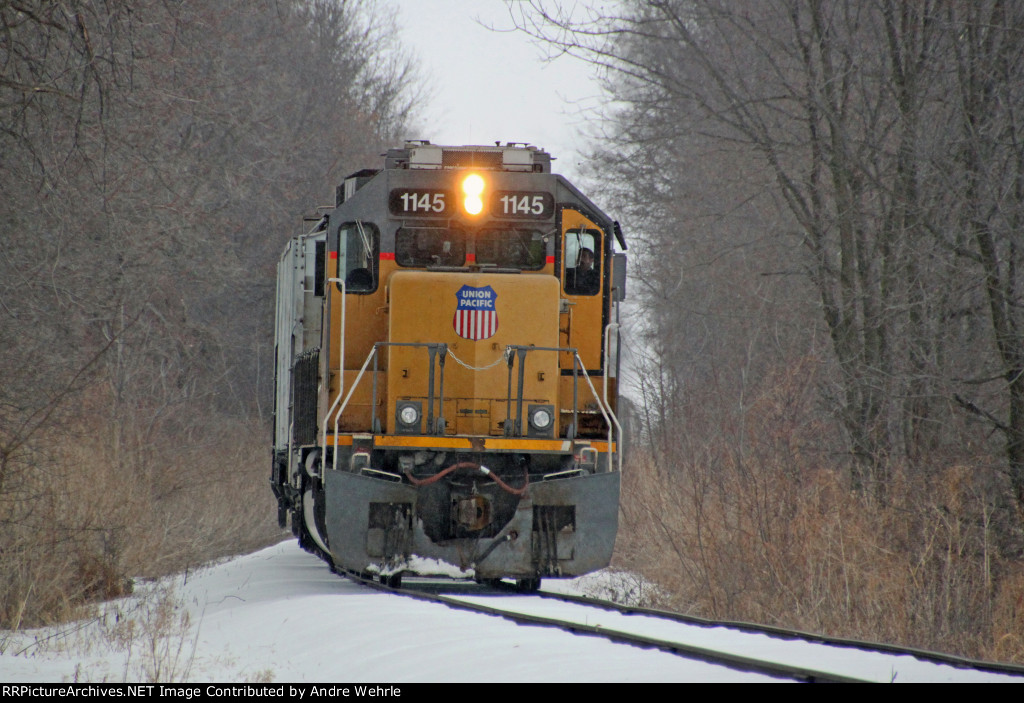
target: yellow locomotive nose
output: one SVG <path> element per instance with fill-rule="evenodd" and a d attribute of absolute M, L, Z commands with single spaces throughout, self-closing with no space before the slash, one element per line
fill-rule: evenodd
<path fill-rule="evenodd" d="M 481 213 L 483 209 L 483 202 L 482 195 L 485 188 L 485 181 L 479 174 L 470 174 L 462 181 L 462 189 L 465 195 L 463 203 L 467 213 L 473 215 L 477 215 Z"/>
<path fill-rule="evenodd" d="M 443 147 L 421 139 L 387 151 L 382 168 L 355 172 L 337 189 L 334 207 L 308 232 L 292 238 L 278 265 L 273 466 L 271 482 L 282 528 L 290 521 L 301 546 L 342 572 L 380 572 L 383 582 L 398 588 L 404 573 L 436 572 L 435 561 L 482 580 L 513 578 L 522 591 L 537 590 L 541 578 L 577 576 L 608 565 L 615 540 L 620 496 L 621 431 L 614 415 L 618 357 L 607 321 L 617 317 L 624 270 L 607 237 L 621 234 L 613 222 L 565 179 L 551 172 L 550 154 L 524 144 Z M 584 266 L 583 249 L 595 255 Z"/>

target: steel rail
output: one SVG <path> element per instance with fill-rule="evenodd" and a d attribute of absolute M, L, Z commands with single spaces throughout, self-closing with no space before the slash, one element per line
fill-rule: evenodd
<path fill-rule="evenodd" d="M 434 594 L 412 588 L 394 588 L 356 574 L 338 571 L 340 575 L 373 589 L 418 600 L 446 605 L 451 608 L 499 617 L 520 624 L 549 627 L 574 634 L 599 637 L 615 643 L 659 650 L 689 659 L 702 661 L 735 670 L 810 683 L 868 683 L 868 680 L 817 670 L 802 666 L 763 660 L 723 651 L 603 627 L 516 612 L 465 601 L 457 598 Z M 502 593 L 502 589 L 484 589 L 480 593 Z"/>
<path fill-rule="evenodd" d="M 762 634 L 781 638 L 882 653 L 911 656 L 924 661 L 966 669 L 971 669 L 1001 674 L 1024 676 L 1024 666 L 972 659 L 951 654 L 893 644 L 839 637 L 780 627 L 740 621 L 715 620 L 669 611 L 621 604 L 578 595 L 539 591 L 531 595 L 542 598 L 590 606 L 627 615 L 639 615 L 655 617 L 700 627 L 722 627 L 754 634 Z"/>

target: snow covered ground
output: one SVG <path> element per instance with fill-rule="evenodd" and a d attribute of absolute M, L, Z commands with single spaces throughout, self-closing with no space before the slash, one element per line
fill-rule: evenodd
<path fill-rule="evenodd" d="M 0 679 L 5 683 L 56 682 L 144 682 L 148 681 L 382 683 L 435 682 L 605 682 L 764 681 L 765 677 L 683 659 L 674 655 L 615 644 L 593 637 L 577 637 L 548 628 L 517 625 L 501 618 L 478 615 L 370 590 L 332 574 L 321 561 L 301 551 L 293 540 L 157 584 L 140 585 L 134 597 L 108 604 L 94 619 L 59 628 L 12 634 L 0 632 Z M 999 676 L 974 674 L 968 679 L 937 676 L 938 680 L 1000 680 Z"/>

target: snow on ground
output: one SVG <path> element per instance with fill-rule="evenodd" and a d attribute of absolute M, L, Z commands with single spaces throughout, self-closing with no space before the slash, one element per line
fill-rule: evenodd
<path fill-rule="evenodd" d="M 752 681 L 766 678 L 683 659 L 674 655 L 613 644 L 594 637 L 577 637 L 548 628 L 519 626 L 501 618 L 478 615 L 371 590 L 332 574 L 322 562 L 303 551 L 292 541 L 161 583 L 172 590 L 172 599 L 163 598 L 155 585 L 140 588 L 136 597 L 107 605 L 105 617 L 57 630 L 38 630 L 0 638 L 0 679 L 7 683 L 80 681 L 138 682 L 152 679 L 203 682 L 417 682 Z"/>
<path fill-rule="evenodd" d="M 456 595 L 457 600 L 536 616 L 588 624 L 599 623 L 601 628 L 608 631 L 628 631 L 663 641 L 681 643 L 710 650 L 726 651 L 756 660 L 769 661 L 881 683 L 895 682 L 912 683 L 933 682 L 966 683 L 1000 681 L 1024 683 L 1024 676 L 1000 676 L 972 669 L 960 669 L 950 665 L 921 660 L 913 656 L 864 651 L 850 647 L 810 642 L 804 640 L 751 632 L 720 626 L 700 626 L 642 614 L 610 611 L 595 607 L 567 610 L 563 603 L 547 599 L 512 595 L 505 597 L 498 604 L 492 597 Z"/>
<path fill-rule="evenodd" d="M 692 661 L 670 654 L 611 643 L 595 637 L 578 637 L 549 628 L 517 625 L 497 616 L 483 616 L 368 589 L 332 574 L 322 562 L 301 550 L 291 541 L 156 584 L 141 585 L 134 597 L 107 604 L 94 619 L 58 628 L 17 633 L 0 633 L 0 679 L 5 683 L 56 682 L 144 682 L 148 681 L 382 683 L 435 682 L 605 682 L 765 681 L 765 677 Z M 921 680 L 998 680 L 1002 677 L 977 674 L 965 679 L 934 669 Z M 547 601 L 544 614 L 557 618 L 561 604 Z M 862 672 L 877 678 L 877 660 Z M 906 664 L 893 664 L 893 671 L 912 671 Z"/>

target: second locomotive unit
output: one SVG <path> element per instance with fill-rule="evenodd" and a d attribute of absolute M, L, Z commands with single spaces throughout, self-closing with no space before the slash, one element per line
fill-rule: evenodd
<path fill-rule="evenodd" d="M 272 482 L 282 527 L 289 518 L 301 545 L 341 570 L 378 575 L 386 584 L 399 585 L 403 574 L 456 573 L 483 581 L 512 577 L 524 591 L 537 588 L 541 578 L 577 576 L 608 565 L 617 529 L 622 443 L 617 419 L 618 311 L 625 285 L 625 244 L 619 226 L 562 176 L 552 173 L 550 154 L 523 144 L 448 147 L 417 140 L 386 152 L 383 169 L 356 172 L 338 188 L 335 204 L 288 244 L 278 267 L 274 436 Z"/>

